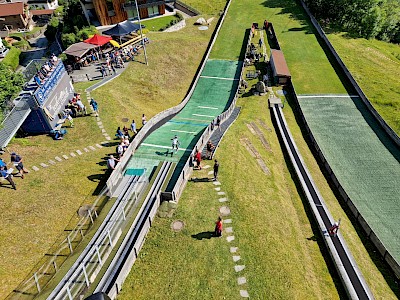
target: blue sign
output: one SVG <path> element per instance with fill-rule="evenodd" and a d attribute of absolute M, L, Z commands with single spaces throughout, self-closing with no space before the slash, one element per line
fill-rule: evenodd
<path fill-rule="evenodd" d="M 60 61 L 59 61 L 55 69 L 47 79 L 44 84 L 37 89 L 34 94 L 34 95 L 38 102 L 40 106 L 43 106 L 49 97 L 50 94 L 57 85 L 60 80 L 62 77 L 66 72 L 62 62 Z"/>

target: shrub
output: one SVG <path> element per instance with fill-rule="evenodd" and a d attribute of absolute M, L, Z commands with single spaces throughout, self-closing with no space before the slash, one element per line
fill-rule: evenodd
<path fill-rule="evenodd" d="M 4 59 L 3 59 L 2 63 L 7 66 L 14 70 L 18 67 L 19 63 L 19 59 L 21 52 L 21 50 L 17 48 L 12 46 Z"/>
<path fill-rule="evenodd" d="M 75 43 L 76 43 L 77 39 L 76 35 L 73 33 L 68 33 L 66 34 L 62 34 L 61 39 L 64 47 L 67 48 L 71 45 Z"/>

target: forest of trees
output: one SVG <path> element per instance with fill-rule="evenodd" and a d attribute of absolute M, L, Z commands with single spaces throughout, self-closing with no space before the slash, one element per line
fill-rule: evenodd
<path fill-rule="evenodd" d="M 304 0 L 315 17 L 320 21 L 322 25 L 327 26 L 348 32 L 359 37 L 370 38 L 374 38 L 385 41 L 395 43 L 400 43 L 400 0 Z"/>

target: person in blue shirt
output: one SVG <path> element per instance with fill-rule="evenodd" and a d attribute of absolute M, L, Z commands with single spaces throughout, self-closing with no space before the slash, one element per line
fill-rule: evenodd
<path fill-rule="evenodd" d="M 12 175 L 10 174 L 6 171 L 4 166 L 3 166 L 1 167 L 0 168 L 0 176 L 3 177 L 10 183 L 14 190 L 16 190 L 16 186 L 12 178 Z"/>
<path fill-rule="evenodd" d="M 92 97 L 90 103 L 90 104 L 92 107 L 95 113 L 96 118 L 97 117 L 99 116 L 98 111 L 98 104 Z"/>
<path fill-rule="evenodd" d="M 7 170 L 6 164 L 2 159 L 1 157 L 0 160 L 0 168 L 2 167 L 6 168 L 4 169 Z"/>

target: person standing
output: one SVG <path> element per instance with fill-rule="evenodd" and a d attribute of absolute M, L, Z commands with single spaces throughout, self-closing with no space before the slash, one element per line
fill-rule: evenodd
<path fill-rule="evenodd" d="M 200 171 L 202 169 L 201 164 L 201 152 L 197 150 L 195 155 L 195 159 L 197 166 L 197 167 Z"/>
<path fill-rule="evenodd" d="M 90 104 L 92 107 L 95 113 L 96 118 L 97 117 L 99 116 L 98 111 L 98 104 L 92 97 L 90 103 Z"/>
<path fill-rule="evenodd" d="M 147 119 L 145 115 L 145 114 L 142 114 L 142 124 L 143 126 L 147 123 Z"/>
<path fill-rule="evenodd" d="M 176 135 L 175 134 L 174 138 L 170 139 L 172 140 L 172 151 L 171 156 L 173 155 L 174 149 L 176 154 L 179 148 L 180 144 L 180 143 L 178 139 L 178 136 Z"/>
<path fill-rule="evenodd" d="M 113 155 L 110 155 L 107 161 L 107 166 L 108 170 L 114 170 L 116 165 L 120 160 L 115 158 Z"/>
<path fill-rule="evenodd" d="M 219 216 L 216 222 L 215 229 L 215 236 L 218 237 L 222 237 L 222 233 L 223 227 L 222 218 Z"/>
<path fill-rule="evenodd" d="M 214 176 L 213 181 L 216 181 L 217 179 L 219 168 L 219 161 L 218 163 L 217 159 L 215 159 L 214 168 L 213 166 Z"/>
<path fill-rule="evenodd" d="M 12 175 L 6 170 L 4 166 L 1 166 L 0 169 L 0 176 L 3 177 L 10 183 L 14 190 L 16 190 L 16 186 L 12 178 Z"/>
<path fill-rule="evenodd" d="M 24 179 L 24 173 L 29 173 L 24 167 L 23 163 L 21 162 L 23 161 L 22 157 L 18 155 L 14 152 L 12 153 L 11 154 L 11 162 L 15 163 L 14 164 L 14 165 L 19 172 L 21 176 L 22 179 Z"/>
<path fill-rule="evenodd" d="M 136 134 L 137 134 L 137 130 L 135 120 L 132 120 L 131 127 L 131 131 Z"/>
<path fill-rule="evenodd" d="M 261 38 L 260 37 L 258 44 L 259 42 L 259 47 L 261 48 L 263 44 L 263 42 Z"/>
<path fill-rule="evenodd" d="M 211 141 L 208 141 L 206 146 L 207 152 L 207 157 L 210 161 L 212 158 L 212 153 L 215 148 L 215 147 L 212 143 Z"/>
<path fill-rule="evenodd" d="M 221 123 L 221 119 L 220 114 L 217 118 L 216 122 L 216 126 L 220 129 L 218 130 L 221 131 L 220 125 Z"/>

